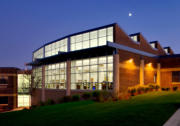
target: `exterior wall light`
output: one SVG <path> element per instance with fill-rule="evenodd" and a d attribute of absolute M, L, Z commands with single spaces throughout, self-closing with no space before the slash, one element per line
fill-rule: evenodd
<path fill-rule="evenodd" d="M 147 65 L 148 67 L 152 67 L 152 63 L 148 63 Z"/>
<path fill-rule="evenodd" d="M 133 63 L 133 59 L 132 58 L 127 61 L 129 63 Z"/>

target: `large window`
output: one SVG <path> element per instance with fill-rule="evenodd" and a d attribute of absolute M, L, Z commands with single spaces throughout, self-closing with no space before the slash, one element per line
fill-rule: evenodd
<path fill-rule="evenodd" d="M 137 35 L 132 35 L 134 36 L 130 36 L 133 41 L 135 42 L 139 42 L 140 40 L 139 41 L 139 36 Z"/>
<path fill-rule="evenodd" d="M 111 56 L 102 56 L 104 57 L 99 57 L 86 59 L 78 60 L 71 61 L 71 89 L 81 89 L 98 90 L 107 90 L 112 89 L 113 77 L 113 57 Z"/>
<path fill-rule="evenodd" d="M 2 77 L 0 77 L 0 84 L 8 84 L 8 78 Z"/>
<path fill-rule="evenodd" d="M 47 57 L 58 54 L 60 51 L 60 53 L 63 52 L 67 52 L 67 38 L 62 40 L 61 40 L 53 43 L 46 46 L 45 47 L 45 57 Z"/>
<path fill-rule="evenodd" d="M 8 104 L 8 97 L 6 96 L 2 96 L 4 97 L 0 96 L 0 104 Z"/>
<path fill-rule="evenodd" d="M 57 89 L 65 89 L 66 83 L 66 62 L 61 62 L 63 63 L 59 63 L 48 65 L 45 66 L 45 86 L 46 88 Z"/>
<path fill-rule="evenodd" d="M 35 67 L 37 68 L 33 68 L 33 73 L 32 77 L 33 81 L 33 87 L 36 88 L 41 88 L 42 86 L 42 67 Z"/>
<path fill-rule="evenodd" d="M 109 28 L 104 28 L 102 29 L 89 32 L 77 35 L 70 37 L 70 41 L 71 45 L 70 44 L 71 51 L 84 49 L 94 47 L 105 45 L 106 45 L 107 40 L 108 41 L 113 42 L 113 27 L 107 27 Z"/>
<path fill-rule="evenodd" d="M 172 73 L 172 82 L 180 82 L 180 71 L 175 71 L 173 72 Z"/>
<path fill-rule="evenodd" d="M 40 48 L 40 49 L 34 52 L 33 55 L 33 61 L 37 59 L 44 58 L 43 51 L 44 53 L 44 48 Z"/>
<path fill-rule="evenodd" d="M 18 94 L 25 94 L 29 93 L 30 86 L 31 82 L 31 75 L 29 74 L 18 74 Z"/>
<path fill-rule="evenodd" d="M 31 104 L 30 100 L 31 98 L 31 96 L 29 95 L 18 95 L 18 107 L 24 107 L 32 105 Z"/>

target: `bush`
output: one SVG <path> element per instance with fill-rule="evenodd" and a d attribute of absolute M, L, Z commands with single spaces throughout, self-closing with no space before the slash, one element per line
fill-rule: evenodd
<path fill-rule="evenodd" d="M 131 95 L 128 93 L 123 92 L 125 93 L 120 93 L 119 98 L 119 100 L 127 100 L 131 98 Z"/>
<path fill-rule="evenodd" d="M 68 102 L 72 101 L 72 97 L 70 96 L 64 96 L 61 100 L 61 102 Z"/>
<path fill-rule="evenodd" d="M 156 85 L 155 88 L 157 90 L 161 87 L 158 85 Z"/>
<path fill-rule="evenodd" d="M 147 87 L 143 90 L 146 92 L 147 92 L 151 89 Z"/>
<path fill-rule="evenodd" d="M 92 92 L 93 100 L 98 101 L 100 98 L 100 91 L 94 91 Z"/>
<path fill-rule="evenodd" d="M 40 101 L 39 106 L 44 106 L 46 104 L 44 102 Z"/>
<path fill-rule="evenodd" d="M 134 96 L 137 90 L 135 89 L 137 88 L 129 88 L 128 91 L 131 95 L 132 96 Z"/>
<path fill-rule="evenodd" d="M 104 102 L 109 100 L 112 99 L 112 94 L 110 92 L 106 91 L 94 91 L 93 93 L 92 91 L 93 100 L 100 102 Z"/>
<path fill-rule="evenodd" d="M 72 101 L 79 101 L 80 99 L 80 95 L 78 94 L 72 96 Z"/>
<path fill-rule="evenodd" d="M 92 94 L 89 92 L 84 92 L 86 93 L 83 93 L 82 97 L 84 97 L 82 98 L 86 100 L 91 98 Z"/>
<path fill-rule="evenodd" d="M 37 105 L 33 105 L 29 108 L 32 109 L 34 109 L 38 107 Z"/>
<path fill-rule="evenodd" d="M 161 88 L 162 91 L 169 91 L 171 89 L 169 88 Z"/>
<path fill-rule="evenodd" d="M 45 105 L 52 105 L 56 103 L 52 100 L 52 99 L 48 99 L 45 103 Z"/>
<path fill-rule="evenodd" d="M 149 90 L 154 89 L 157 91 L 160 87 L 159 86 L 159 85 L 153 83 L 149 83 L 151 84 L 148 84 L 148 87 L 151 89 Z"/>
<path fill-rule="evenodd" d="M 138 87 L 137 90 L 138 94 L 140 94 L 144 92 L 144 87 Z"/>
<path fill-rule="evenodd" d="M 173 89 L 173 91 L 177 91 L 178 87 L 176 86 L 174 86 Z"/>

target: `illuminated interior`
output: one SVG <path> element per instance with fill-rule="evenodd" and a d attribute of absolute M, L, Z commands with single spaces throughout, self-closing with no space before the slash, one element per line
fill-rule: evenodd
<path fill-rule="evenodd" d="M 112 89 L 113 77 L 113 57 L 111 56 L 102 56 L 104 57 L 91 58 L 80 60 L 75 60 L 71 62 L 71 89 L 80 89 L 85 90 L 83 89 L 96 90 L 107 90 Z"/>
<path fill-rule="evenodd" d="M 29 93 L 30 93 L 31 76 L 30 74 L 29 74 L 18 74 L 18 107 L 27 107 L 31 105 L 30 102 L 31 104 L 31 97 Z"/>

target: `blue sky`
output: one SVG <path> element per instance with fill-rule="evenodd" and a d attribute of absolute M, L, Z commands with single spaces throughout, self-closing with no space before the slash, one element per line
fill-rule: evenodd
<path fill-rule="evenodd" d="M 24 68 L 24 63 L 32 61 L 32 51 L 38 48 L 44 44 L 48 42 L 72 33 L 81 31 L 116 22 L 127 34 L 138 32 L 142 33 L 148 41 L 159 40 L 162 46 L 171 46 L 175 53 L 180 53 L 180 40 L 179 36 L 180 30 L 180 6 L 180 0 L 0 0 L 0 67 L 4 67 L 8 66 L 15 67 Z M 130 11 L 132 15 L 131 17 L 127 16 Z"/>

